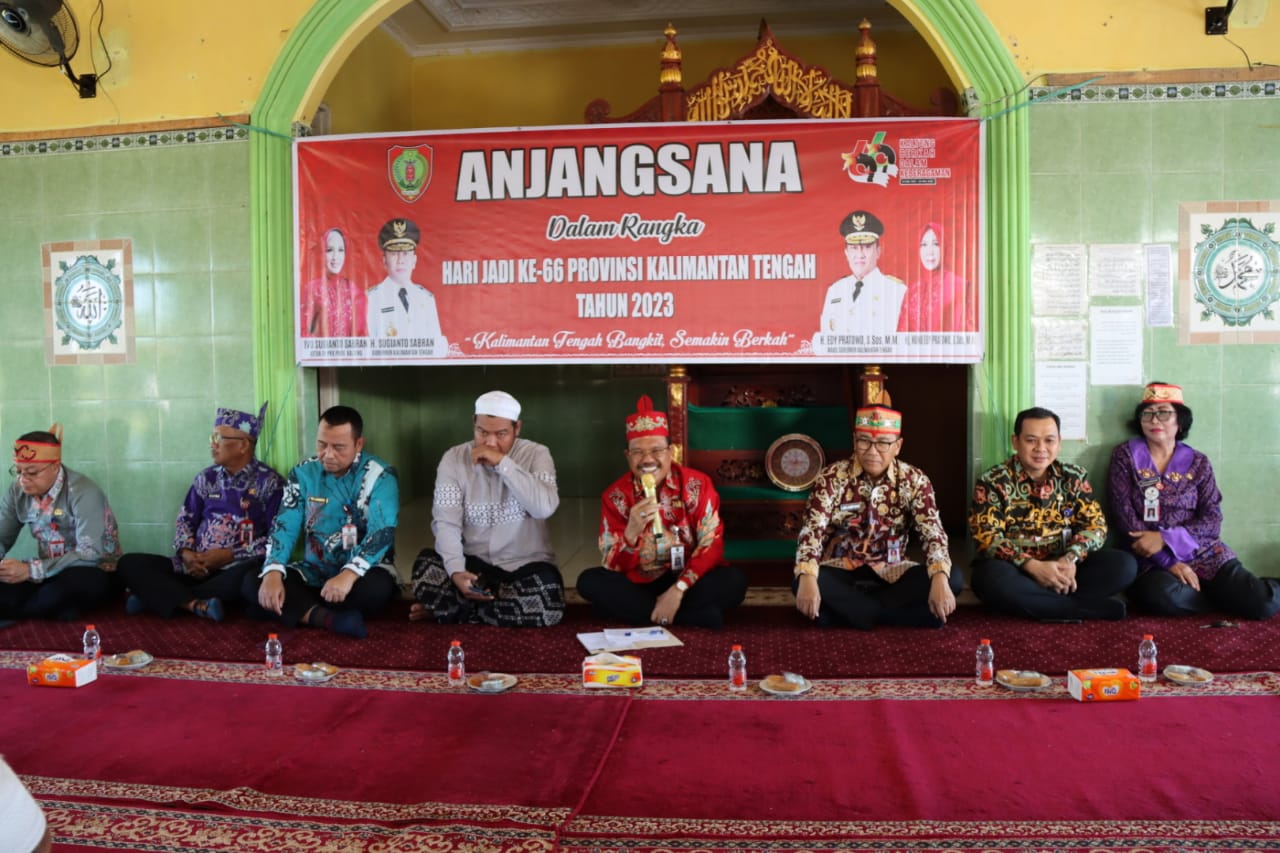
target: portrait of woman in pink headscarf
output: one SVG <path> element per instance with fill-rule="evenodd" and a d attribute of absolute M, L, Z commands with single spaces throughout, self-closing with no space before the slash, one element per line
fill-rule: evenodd
<path fill-rule="evenodd" d="M 323 273 L 304 287 L 302 297 L 302 336 L 307 337 L 367 337 L 366 316 L 366 295 L 364 289 L 342 274 L 346 262 L 347 244 L 345 235 L 339 228 L 330 228 L 324 233 L 322 243 L 324 255 Z"/>
<path fill-rule="evenodd" d="M 918 248 L 920 267 L 916 278 L 910 285 L 905 296 L 899 317 L 898 332 L 920 332 L 924 331 L 967 332 L 977 330 L 978 297 L 963 277 L 943 267 L 944 253 L 944 230 L 939 222 L 929 222 L 921 230 Z"/>

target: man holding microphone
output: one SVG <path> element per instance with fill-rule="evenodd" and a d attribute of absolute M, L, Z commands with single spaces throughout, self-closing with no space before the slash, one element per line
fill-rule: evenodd
<path fill-rule="evenodd" d="M 741 571 L 723 563 L 724 531 L 719 512 L 719 498 L 709 476 L 673 461 L 665 413 L 653 411 L 652 401 L 646 394 L 626 422 L 628 472 L 607 488 L 602 497 L 602 519 L 599 540 L 604 565 L 584 571 L 576 586 L 600 616 L 638 625 L 671 623 L 720 629 L 723 625 L 723 612 L 742 603 L 748 582 Z"/>

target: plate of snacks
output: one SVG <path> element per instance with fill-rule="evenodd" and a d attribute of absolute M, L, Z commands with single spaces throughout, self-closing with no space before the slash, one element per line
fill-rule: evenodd
<path fill-rule="evenodd" d="M 1203 686 L 1213 682 L 1213 674 L 1207 670 L 1198 667 L 1182 665 L 1170 665 L 1165 667 L 1163 674 L 1168 680 L 1177 684 L 1189 686 Z"/>
<path fill-rule="evenodd" d="M 775 695 L 796 695 L 806 692 L 812 687 L 812 683 L 800 675 L 789 672 L 783 672 L 779 674 L 772 674 L 766 677 L 759 682 L 760 689 L 767 693 Z"/>
<path fill-rule="evenodd" d="M 323 683 L 333 678 L 341 670 L 336 666 L 322 662 L 300 663 L 294 666 L 294 675 L 298 680 L 311 683 Z"/>
<path fill-rule="evenodd" d="M 1049 677 L 1035 671 L 1027 671 L 1007 669 L 1003 669 L 996 672 L 995 681 L 1003 687 L 1016 691 L 1033 691 L 1042 690 L 1050 686 L 1052 681 Z"/>
<path fill-rule="evenodd" d="M 518 680 L 514 675 L 500 673 L 483 672 L 470 675 L 466 680 L 468 688 L 481 693 L 498 693 L 506 691 L 515 685 Z"/>
<path fill-rule="evenodd" d="M 154 660 L 152 655 L 142 650 L 132 650 L 124 653 L 112 655 L 104 655 L 101 660 L 103 666 L 108 669 L 125 670 L 139 669 L 146 666 Z"/>

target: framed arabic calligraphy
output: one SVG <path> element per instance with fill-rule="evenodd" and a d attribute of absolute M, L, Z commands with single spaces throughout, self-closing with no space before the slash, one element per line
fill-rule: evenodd
<path fill-rule="evenodd" d="M 1180 308 L 1179 339 L 1181 344 L 1280 343 L 1280 233 L 1280 201 L 1186 203 L 1180 204 Z"/>
<path fill-rule="evenodd" d="M 135 362 L 132 243 L 129 239 L 59 241 L 42 245 L 43 293 L 46 346 L 46 363 L 50 365 L 88 364 L 122 364 Z"/>

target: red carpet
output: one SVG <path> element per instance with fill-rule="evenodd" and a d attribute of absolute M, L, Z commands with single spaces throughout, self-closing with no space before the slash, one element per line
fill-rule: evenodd
<path fill-rule="evenodd" d="M 972 673 L 974 647 L 982 636 L 992 639 L 998 667 L 1029 668 L 1056 675 L 1079 666 L 1134 666 L 1140 635 L 1154 633 L 1163 663 L 1197 664 L 1214 672 L 1280 671 L 1280 618 L 1261 623 L 1240 621 L 1232 628 L 1202 628 L 1212 617 L 1161 618 L 1138 615 L 1119 623 L 1094 622 L 1077 625 L 1045 625 L 991 615 L 981 606 L 962 606 L 943 630 L 880 628 L 870 632 L 815 628 L 792 608 L 756 606 L 737 609 L 724 632 L 678 628 L 684 647 L 649 650 L 642 655 L 647 676 L 713 678 L 722 676 L 730 644 L 743 643 L 751 674 L 791 669 L 811 677 L 960 676 Z M 369 623 L 370 638 L 358 641 L 310 629 L 282 631 L 286 661 L 326 661 L 342 666 L 441 672 L 449 639 L 462 639 L 470 668 L 515 672 L 576 672 L 584 652 L 574 634 L 603 627 L 584 605 L 571 606 L 563 624 L 551 629 L 502 629 L 407 622 L 407 603 L 397 601 L 386 615 Z M 142 648 L 159 657 L 248 662 L 259 660 L 269 624 L 253 622 L 238 613 L 220 625 L 186 616 L 167 620 L 149 616 L 129 617 L 119 607 L 93 615 L 108 653 Z M 28 621 L 0 631 L 0 650 L 77 651 L 82 624 Z"/>
<path fill-rule="evenodd" d="M 820 681 L 803 697 L 729 696 L 720 681 L 652 680 L 633 693 L 586 693 L 571 676 L 528 676 L 508 695 L 482 696 L 447 688 L 439 677 L 407 672 L 348 670 L 328 685 L 279 684 L 249 665 L 164 661 L 75 690 L 30 688 L 17 667 L 24 655 L 0 652 L 0 703 L 12 710 L 0 732 L 0 749 L 46 806 L 59 850 L 236 851 L 302 850 L 637 851 L 679 850 L 1142 851 L 1280 851 L 1280 766 L 1266 747 L 1280 710 L 1280 676 L 1222 676 L 1203 689 L 1157 683 L 1138 702 L 1083 705 L 1067 698 L 1061 679 L 1045 694 L 1015 694 L 957 679 Z"/>

